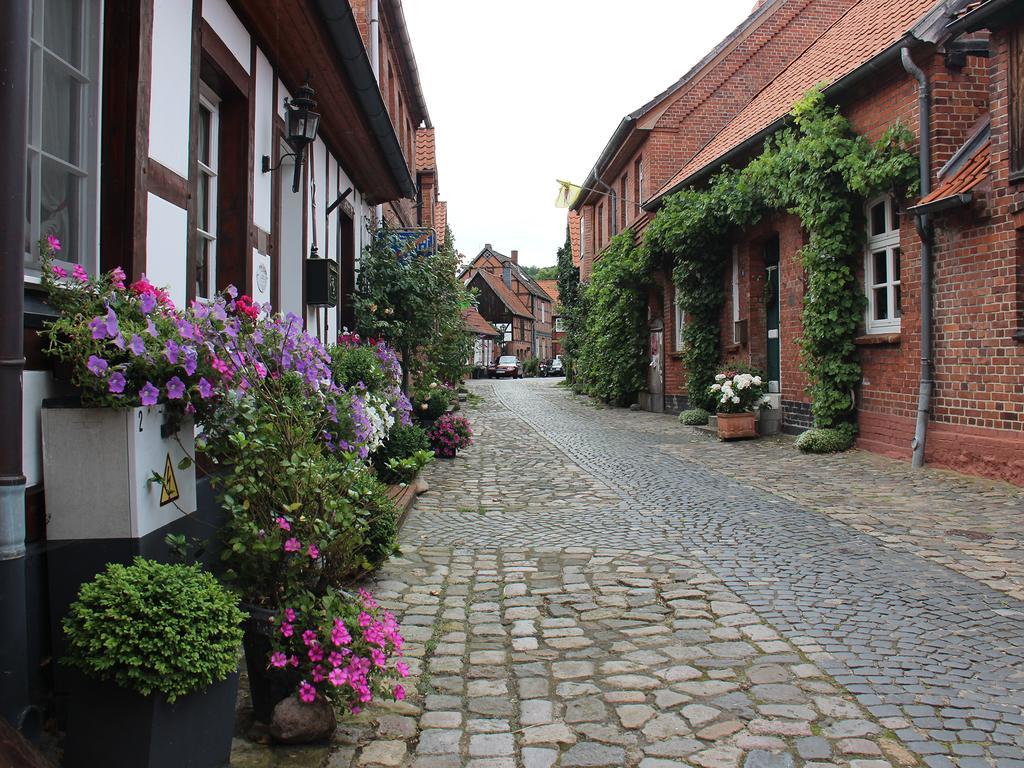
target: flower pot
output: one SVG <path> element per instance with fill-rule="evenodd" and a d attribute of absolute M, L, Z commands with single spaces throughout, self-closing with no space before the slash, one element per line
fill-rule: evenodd
<path fill-rule="evenodd" d="M 289 668 L 281 669 L 269 667 L 269 658 L 272 648 L 271 639 L 277 628 L 275 621 L 275 613 L 267 609 L 249 605 L 241 606 L 250 615 L 243 623 L 243 647 L 245 652 L 246 666 L 254 717 L 261 722 L 267 723 L 271 721 L 274 708 L 280 701 L 290 695 L 297 689 L 299 681 L 298 673 Z"/>
<path fill-rule="evenodd" d="M 176 434 L 167 434 L 165 405 L 129 409 L 58 407 L 48 400 L 42 410 L 42 427 L 48 540 L 140 539 L 196 510 L 195 468 L 179 469 L 179 461 L 194 454 L 194 430 L 191 418 L 183 419 Z M 165 479 L 164 484 L 149 481 L 154 473 Z"/>
<path fill-rule="evenodd" d="M 67 768 L 220 768 L 228 765 L 231 751 L 239 676 L 237 672 L 208 688 L 179 698 L 171 705 L 161 693 L 145 696 L 107 681 L 100 681 L 81 676 L 71 693 L 63 766 Z"/>
<path fill-rule="evenodd" d="M 751 412 L 739 413 L 721 413 L 717 413 L 717 432 L 720 439 L 725 440 L 754 437 L 756 436 L 755 413 Z"/>

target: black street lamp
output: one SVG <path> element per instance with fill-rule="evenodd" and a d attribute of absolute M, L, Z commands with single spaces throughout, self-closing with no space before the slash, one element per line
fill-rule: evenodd
<path fill-rule="evenodd" d="M 292 189 L 293 193 L 298 192 L 300 184 L 302 164 L 306 148 L 316 139 L 321 115 L 315 111 L 317 103 L 313 98 L 314 92 L 307 82 L 299 88 L 295 96 L 285 100 L 286 118 L 286 142 L 293 151 L 282 156 L 277 166 L 271 168 L 270 157 L 265 154 L 262 158 L 262 172 L 267 173 L 278 169 L 285 157 L 295 157 L 294 173 Z"/>

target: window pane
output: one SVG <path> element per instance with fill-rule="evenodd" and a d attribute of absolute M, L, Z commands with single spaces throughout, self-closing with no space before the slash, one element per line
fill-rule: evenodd
<path fill-rule="evenodd" d="M 872 253 L 873 259 L 873 270 L 872 281 L 874 285 L 884 284 L 888 281 L 887 254 L 884 250 Z"/>
<path fill-rule="evenodd" d="M 885 320 L 889 318 L 888 307 L 888 299 L 886 287 L 874 288 L 874 320 Z"/>
<path fill-rule="evenodd" d="M 892 282 L 898 282 L 901 280 L 901 251 L 898 247 L 893 250 L 893 271 Z"/>
<path fill-rule="evenodd" d="M 82 0 L 36 0 L 44 3 L 44 45 L 59 56 L 77 67 L 81 68 L 81 20 Z"/>
<path fill-rule="evenodd" d="M 871 208 L 870 217 L 870 234 L 873 236 L 884 234 L 886 230 L 886 205 L 884 201 L 878 203 Z"/>
<path fill-rule="evenodd" d="M 197 238 L 197 251 L 195 261 L 195 290 L 196 296 L 205 298 L 209 297 L 209 283 L 208 279 L 209 267 L 209 254 L 210 242 L 201 236 Z"/>
<path fill-rule="evenodd" d="M 895 318 L 901 318 L 902 314 L 901 297 L 901 285 L 898 284 L 894 286 L 894 314 Z"/>
<path fill-rule="evenodd" d="M 891 231 L 899 230 L 900 226 L 900 208 L 898 202 L 894 199 L 890 201 L 891 223 Z"/>
<path fill-rule="evenodd" d="M 210 223 L 208 199 L 209 201 L 209 188 L 210 180 L 208 176 L 201 172 L 198 177 L 197 196 L 198 228 L 208 232 Z"/>
<path fill-rule="evenodd" d="M 205 107 L 200 105 L 199 120 L 198 157 L 199 161 L 209 166 L 210 164 L 210 140 L 211 112 Z"/>
<path fill-rule="evenodd" d="M 61 259 L 77 263 L 80 259 L 80 245 L 77 231 L 81 221 L 80 214 L 80 195 L 81 179 L 54 161 L 44 157 L 41 161 L 41 191 L 39 203 L 40 217 L 40 236 L 54 235 L 62 242 Z"/>
<path fill-rule="evenodd" d="M 79 149 L 81 86 L 63 67 L 50 57 L 44 54 L 42 108 L 42 146 L 45 151 L 74 165 L 78 166 L 80 162 Z"/>

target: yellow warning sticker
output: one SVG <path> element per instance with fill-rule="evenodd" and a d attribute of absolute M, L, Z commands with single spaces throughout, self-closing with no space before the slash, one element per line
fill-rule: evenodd
<path fill-rule="evenodd" d="M 160 506 L 164 506 L 177 500 L 180 496 L 174 471 L 174 466 L 169 451 L 166 458 L 164 471 L 162 481 L 162 491 L 161 495 Z"/>

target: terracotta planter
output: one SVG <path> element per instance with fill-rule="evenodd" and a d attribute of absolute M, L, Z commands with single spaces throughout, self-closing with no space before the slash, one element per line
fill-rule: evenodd
<path fill-rule="evenodd" d="M 717 429 L 719 439 L 724 440 L 756 437 L 755 413 L 751 412 L 744 413 L 717 413 Z"/>

